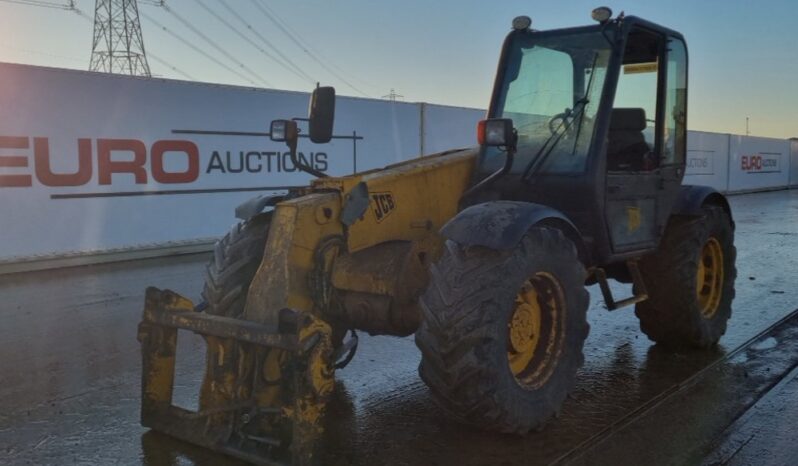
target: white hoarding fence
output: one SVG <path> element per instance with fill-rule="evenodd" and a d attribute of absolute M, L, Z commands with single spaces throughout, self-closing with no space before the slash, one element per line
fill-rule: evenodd
<path fill-rule="evenodd" d="M 790 177 L 789 184 L 792 188 L 798 186 L 798 138 L 792 138 L 790 141 L 791 146 L 790 169 Z"/>
<path fill-rule="evenodd" d="M 485 111 L 478 109 L 435 105 L 423 103 L 420 107 L 423 121 L 421 154 L 428 155 L 455 148 L 462 147 L 476 146 L 476 127 L 478 122 L 485 117 Z"/>
<path fill-rule="evenodd" d="M 728 135 L 722 134 L 693 131 L 689 131 L 687 141 L 687 152 L 684 184 L 703 185 L 710 186 L 720 191 L 727 191 L 728 163 L 728 155 L 729 139 Z"/>
<path fill-rule="evenodd" d="M 790 170 L 790 141 L 758 137 L 732 135 L 730 139 L 729 156 L 729 171 L 728 192 L 740 192 L 784 188 L 788 186 Z"/>
<path fill-rule="evenodd" d="M 309 176 L 297 170 L 290 161 L 285 145 L 268 140 L 268 123 L 273 119 L 307 115 L 308 94 L 148 79 L 0 63 L 0 216 L 3 220 L 0 241 L 0 260 L 8 262 L 40 256 L 82 253 L 207 240 L 221 236 L 234 221 L 234 207 L 252 196 L 308 183 Z M 335 176 L 382 166 L 418 155 L 420 116 L 417 104 L 342 97 L 338 99 L 333 142 L 317 146 L 301 138 L 298 156 L 317 169 Z"/>

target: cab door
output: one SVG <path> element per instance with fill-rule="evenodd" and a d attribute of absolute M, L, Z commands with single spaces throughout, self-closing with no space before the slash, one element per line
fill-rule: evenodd
<path fill-rule="evenodd" d="M 607 138 L 607 159 L 605 219 L 614 255 L 656 247 L 663 232 L 683 175 L 686 110 L 686 67 L 674 65 L 669 73 L 669 65 L 674 55 L 674 40 L 660 33 L 637 27 L 630 31 L 625 49 L 623 63 L 619 74 Z M 680 70 L 684 70 L 683 80 L 678 80 Z M 673 86 L 681 88 L 684 92 L 674 92 Z"/>

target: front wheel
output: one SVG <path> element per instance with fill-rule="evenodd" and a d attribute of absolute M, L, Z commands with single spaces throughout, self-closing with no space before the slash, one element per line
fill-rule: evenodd
<path fill-rule="evenodd" d="M 416 342 L 422 353 L 419 373 L 441 406 L 465 422 L 485 429 L 511 433 L 523 433 L 539 428 L 558 411 L 575 382 L 576 372 L 583 362 L 582 348 L 589 329 L 586 319 L 588 295 L 584 285 L 586 272 L 578 258 L 574 244 L 557 229 L 536 226 L 530 230 L 512 251 L 497 251 L 482 247 L 465 247 L 453 241 L 447 241 L 443 256 L 431 269 L 430 285 L 421 300 L 423 321 L 416 334 Z"/>
<path fill-rule="evenodd" d="M 639 319 L 641 329 L 651 340 L 669 347 L 686 347 L 707 348 L 715 345 L 726 331 L 727 323 L 731 315 L 731 304 L 735 294 L 734 284 L 736 277 L 734 231 L 731 219 L 721 206 L 708 205 L 703 208 L 703 216 L 697 219 L 676 217 L 670 220 L 658 251 L 640 262 L 640 266 L 650 299 L 637 304 L 635 312 Z"/>

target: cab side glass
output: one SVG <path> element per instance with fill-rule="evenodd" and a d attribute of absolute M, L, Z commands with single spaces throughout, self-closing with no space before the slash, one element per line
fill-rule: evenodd
<path fill-rule="evenodd" d="M 668 43 L 667 70 L 667 86 L 665 100 L 665 113 L 663 141 L 663 164 L 684 164 L 686 155 L 687 83 L 687 51 L 683 41 L 675 38 L 669 38 Z"/>

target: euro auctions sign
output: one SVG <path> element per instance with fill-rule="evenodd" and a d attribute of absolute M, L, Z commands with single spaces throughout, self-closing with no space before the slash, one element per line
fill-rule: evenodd
<path fill-rule="evenodd" d="M 733 192 L 738 192 L 773 189 L 787 186 L 789 174 L 789 158 L 790 150 L 789 141 L 769 138 L 737 135 L 731 135 L 729 139 L 729 178 L 728 191 Z"/>
<path fill-rule="evenodd" d="M 92 179 L 96 170 L 98 185 L 111 185 L 113 174 L 131 174 L 135 184 L 147 184 L 150 178 L 159 183 L 168 184 L 192 183 L 199 177 L 199 149 L 193 142 L 182 140 L 162 140 L 154 142 L 149 148 L 142 141 L 134 139 L 97 139 L 81 138 L 76 141 L 76 156 L 59 158 L 73 158 L 74 167 L 67 173 L 55 171 L 51 159 L 49 138 L 43 137 L 0 136 L 0 167 L 19 167 L 18 173 L 0 173 L 0 187 L 32 187 L 35 179 L 41 185 L 52 187 L 70 187 L 88 185 Z M 165 162 L 167 155 L 171 158 L 180 158 L 182 167 L 168 172 Z M 115 153 L 123 153 L 123 159 L 111 157 Z M 15 155 L 7 155 L 5 149 L 12 149 Z"/>
<path fill-rule="evenodd" d="M 235 206 L 255 196 L 284 192 L 291 187 L 307 185 L 312 177 L 296 168 L 284 143 L 271 141 L 268 131 L 272 119 L 307 116 L 309 93 L 135 77 L 12 64 L 0 64 L 0 264 L 46 257 L 165 246 L 193 242 L 205 244 L 223 235 L 235 221 Z M 418 104 L 338 96 L 333 140 L 327 144 L 314 144 L 301 133 L 297 156 L 302 162 L 334 177 L 404 161 L 419 154 L 421 117 Z M 464 147 L 463 141 L 452 141 L 450 147 Z"/>
<path fill-rule="evenodd" d="M 154 141 L 149 145 L 139 139 L 104 139 L 78 138 L 74 150 L 64 154 L 51 154 L 49 137 L 0 136 L 0 166 L 6 168 L 0 172 L 0 187 L 30 188 L 36 184 L 49 187 L 114 186 L 114 177 L 127 177 L 133 185 L 164 184 L 191 184 L 198 180 L 201 174 L 262 174 L 298 173 L 291 159 L 290 152 L 277 150 L 267 151 L 255 150 L 227 151 L 213 150 L 203 161 L 197 144 L 190 140 L 168 139 Z M 304 163 L 322 172 L 326 172 L 329 167 L 327 152 L 316 151 L 307 153 L 298 152 L 297 157 Z M 364 139 L 355 132 L 350 136 L 340 136 L 339 139 L 351 139 L 353 146 L 353 156 L 357 141 Z M 104 195 L 120 195 L 125 193 L 111 190 L 97 193 L 98 197 Z M 52 194 L 51 198 L 62 198 L 67 195 Z M 68 165 L 68 168 L 54 169 L 56 165 Z M 126 194 L 134 195 L 147 194 L 139 191 Z M 267 186 L 250 190 L 266 190 Z M 202 131 L 206 134 L 219 132 Z M 355 161 L 352 156 L 353 172 Z M 78 197 L 90 197 L 84 194 Z"/>
<path fill-rule="evenodd" d="M 781 153 L 772 153 L 762 152 L 751 155 L 742 155 L 740 158 L 740 169 L 748 173 L 777 173 L 781 172 L 780 163 L 782 155 Z"/>

